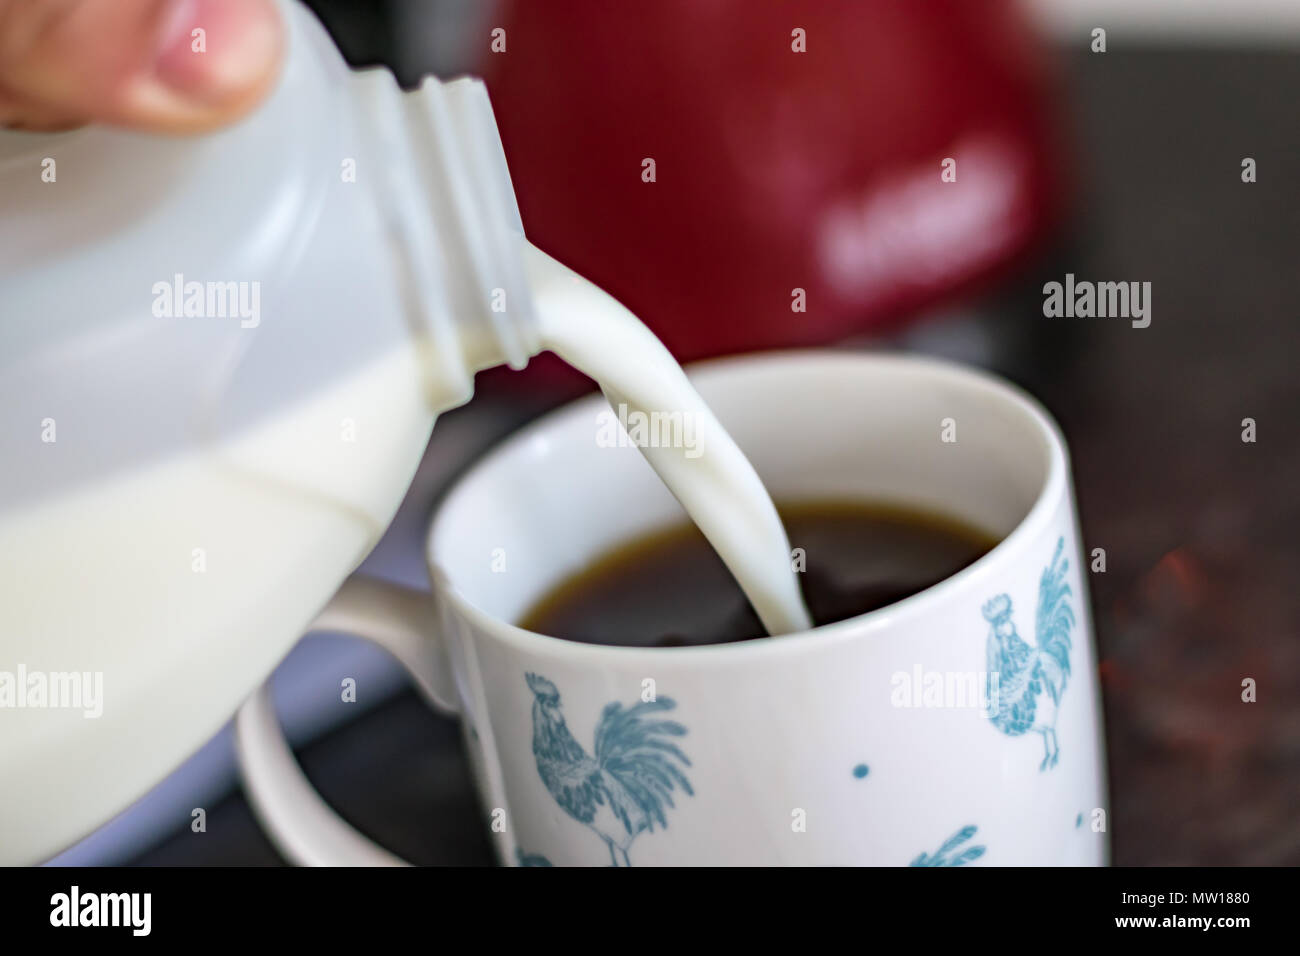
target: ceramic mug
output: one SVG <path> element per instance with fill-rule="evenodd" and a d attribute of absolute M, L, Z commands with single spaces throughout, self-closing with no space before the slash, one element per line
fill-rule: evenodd
<path fill-rule="evenodd" d="M 1055 425 L 1033 399 L 990 375 L 930 359 L 845 352 L 789 352 L 711 362 L 693 369 L 692 380 L 777 499 L 867 499 L 947 514 L 993 532 L 1001 543 L 962 572 L 890 606 L 801 634 L 722 645 L 644 649 L 581 644 L 524 631 L 512 623 L 552 588 L 616 545 L 682 519 L 681 508 L 635 449 L 596 442 L 602 398 L 580 400 L 525 427 L 469 470 L 445 496 L 426 539 L 434 596 L 354 577 L 315 623 L 373 639 L 396 654 L 432 703 L 459 714 L 475 780 L 500 860 L 523 865 L 803 864 L 930 865 L 1102 865 L 1108 858 L 1102 725 L 1088 592 L 1065 444 Z M 242 770 L 255 811 L 286 858 L 306 864 L 400 863 L 342 822 L 307 784 L 283 739 L 265 686 L 242 707 L 236 729 Z"/>

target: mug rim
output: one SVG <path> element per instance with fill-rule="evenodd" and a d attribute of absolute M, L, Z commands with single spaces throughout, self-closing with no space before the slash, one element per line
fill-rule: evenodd
<path fill-rule="evenodd" d="M 436 561 L 436 546 L 445 515 L 459 493 L 499 459 L 574 416 L 591 415 L 607 404 L 599 392 L 564 403 L 505 436 L 463 470 L 445 491 L 434 510 L 424 538 L 425 559 L 436 601 L 448 600 L 474 626 L 517 651 L 551 652 L 590 660 L 619 658 L 625 662 L 630 655 L 653 654 L 660 662 L 689 655 L 694 664 L 804 652 L 887 631 L 900 621 L 925 612 L 926 607 L 1003 561 L 1052 520 L 1059 500 L 1068 493 L 1069 452 L 1059 426 L 1037 399 L 1001 375 L 950 360 L 912 353 L 810 348 L 766 351 L 708 359 L 683 366 L 694 385 L 716 374 L 767 368 L 794 363 L 909 366 L 915 371 L 941 375 L 985 391 L 1019 412 L 1038 432 L 1047 449 L 1047 473 L 1029 510 L 988 552 L 959 571 L 896 602 L 859 615 L 783 635 L 726 643 L 666 647 L 590 644 L 530 631 L 477 606 L 456 586 L 450 572 Z"/>

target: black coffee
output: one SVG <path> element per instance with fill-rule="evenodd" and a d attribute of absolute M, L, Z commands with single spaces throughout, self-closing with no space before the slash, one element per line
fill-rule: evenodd
<path fill-rule="evenodd" d="M 519 625 L 532 631 L 586 643 L 638 646 L 683 646 L 733 642 L 766 636 L 760 622 L 728 570 L 695 526 L 686 523 L 616 547 L 558 586 L 525 614 Z M 880 608 L 934 585 L 977 560 L 997 543 L 997 539 L 974 527 L 931 513 L 862 503 L 822 502 L 777 506 L 794 549 L 802 549 L 804 569 L 799 578 L 804 598 L 816 625 L 835 622 Z"/>

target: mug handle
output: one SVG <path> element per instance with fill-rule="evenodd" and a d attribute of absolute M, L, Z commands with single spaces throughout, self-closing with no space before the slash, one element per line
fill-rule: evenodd
<path fill-rule="evenodd" d="M 402 866 L 409 865 L 351 827 L 325 802 L 306 777 L 292 753 L 276 715 L 269 677 L 241 706 L 235 718 L 236 755 L 253 812 L 275 846 L 293 864 L 307 866 Z M 442 651 L 437 644 L 434 606 L 428 593 L 371 578 L 354 575 L 347 579 L 306 631 L 342 632 L 368 639 L 391 653 L 412 676 L 423 695 L 438 709 L 455 713 L 454 690 Z"/>

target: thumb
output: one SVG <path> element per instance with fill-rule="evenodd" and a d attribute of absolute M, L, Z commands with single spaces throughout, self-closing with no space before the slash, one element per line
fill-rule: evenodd
<path fill-rule="evenodd" d="M 61 128 L 87 122 L 100 122 L 162 132 L 186 132 L 208 129 L 230 121 L 247 111 L 266 94 L 277 74 L 283 41 L 282 25 L 272 0 L 0 0 L 0 124 L 39 129 Z"/>

